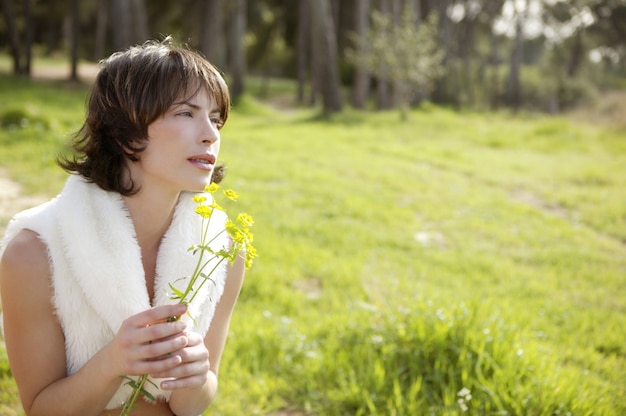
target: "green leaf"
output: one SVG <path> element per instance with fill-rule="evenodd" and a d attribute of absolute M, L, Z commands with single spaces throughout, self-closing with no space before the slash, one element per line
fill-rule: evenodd
<path fill-rule="evenodd" d="M 176 288 L 172 283 L 168 283 L 169 286 L 174 295 L 175 296 L 170 296 L 170 299 L 183 299 L 184 297 L 184 293 Z"/>

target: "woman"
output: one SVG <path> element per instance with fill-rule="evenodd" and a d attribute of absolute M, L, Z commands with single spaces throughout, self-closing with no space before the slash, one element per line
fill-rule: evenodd
<path fill-rule="evenodd" d="M 166 39 L 162 42 L 148 42 L 104 59 L 89 98 L 86 120 L 74 144 L 77 158 L 59 160 L 62 167 L 72 173 L 59 196 L 46 204 L 18 214 L 8 226 L 1 253 L 0 281 L 6 345 L 10 363 L 26 415 L 116 415 L 131 393 L 127 380 L 149 373 L 151 379 L 144 387 L 156 400 L 138 399 L 132 410 L 132 415 L 199 415 L 209 406 L 217 391 L 218 371 L 232 313 L 243 282 L 244 264 L 241 258 L 214 273 L 214 284 L 207 284 L 187 307 L 170 299 L 169 285 L 190 274 L 196 261 L 186 249 L 197 242 L 199 222 L 190 195 L 221 179 L 222 169 L 215 164 L 220 146 L 220 130 L 229 115 L 230 100 L 227 86 L 216 69 L 199 55 Z M 211 233 L 219 234 L 224 222 L 215 222 Z M 227 237 L 220 237 L 213 243 L 227 245 Z"/>

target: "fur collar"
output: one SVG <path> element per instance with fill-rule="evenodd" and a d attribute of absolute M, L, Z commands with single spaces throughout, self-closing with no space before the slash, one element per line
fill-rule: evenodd
<path fill-rule="evenodd" d="M 68 263 L 77 284 L 94 310 L 108 325 L 113 332 L 117 331 L 124 319 L 151 307 L 146 286 L 140 250 L 131 219 L 119 193 L 106 192 L 74 174 L 68 181 L 58 202 L 59 207 L 57 211 L 60 236 L 66 249 Z M 174 303 L 169 297 L 171 283 L 181 290 L 186 286 L 187 280 L 181 278 L 191 275 L 198 260 L 187 249 L 200 241 L 201 217 L 194 212 L 195 206 L 190 193 L 182 193 L 171 224 L 162 241 L 158 256 L 154 292 L 154 306 Z M 224 280 L 222 275 L 214 284 L 207 282 L 189 307 L 189 314 L 196 319 L 196 324 L 203 327 L 206 319 L 201 319 L 200 308 L 205 309 L 201 312 L 210 315 L 209 322 L 214 312 L 215 305 L 223 290 Z M 213 215 L 221 216 L 222 222 L 217 218 L 212 219 L 212 236 L 223 228 L 225 216 L 216 211 Z M 227 242 L 225 237 L 215 242 L 215 248 L 221 248 Z M 204 334 L 208 328 L 197 328 Z M 218 277 L 224 273 L 214 273 Z M 206 300 L 210 300 L 210 305 L 206 305 Z"/>

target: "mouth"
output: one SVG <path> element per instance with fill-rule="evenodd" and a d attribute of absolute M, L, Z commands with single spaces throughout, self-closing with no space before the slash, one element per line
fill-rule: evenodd
<path fill-rule="evenodd" d="M 215 155 L 209 154 L 204 154 L 200 155 L 196 155 L 189 158 L 188 159 L 193 165 L 206 170 L 212 169 L 216 161 Z"/>

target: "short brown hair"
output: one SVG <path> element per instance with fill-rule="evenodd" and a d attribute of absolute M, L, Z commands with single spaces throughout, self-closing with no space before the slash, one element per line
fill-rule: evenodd
<path fill-rule="evenodd" d="M 220 111 L 221 127 L 227 120 L 230 108 L 230 97 L 227 85 L 218 70 L 202 56 L 186 47 L 175 44 L 169 36 L 162 41 L 149 41 L 141 45 L 134 46 L 122 52 L 117 52 L 100 62 L 101 66 L 89 96 L 86 119 L 80 130 L 76 133 L 73 148 L 75 155 L 57 160 L 59 165 L 68 172 L 76 172 L 105 190 L 118 192 L 123 195 L 132 195 L 139 190 L 131 180 L 129 184 L 123 179 L 127 160 L 136 161 L 146 146 L 148 126 L 167 111 L 180 96 L 192 97 L 203 87 L 215 99 Z M 220 182 L 225 171 L 224 166 L 218 166 L 213 175 L 213 182 Z"/>

